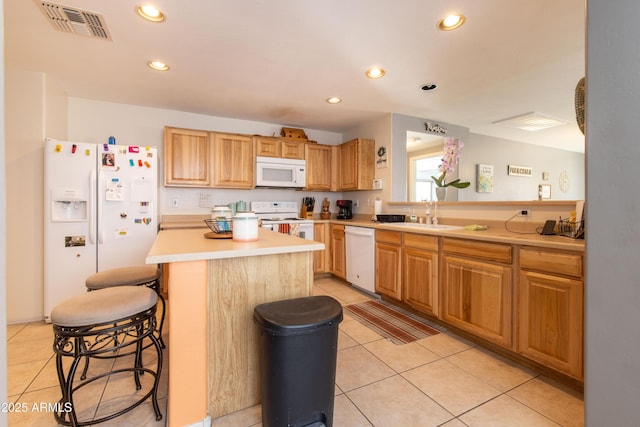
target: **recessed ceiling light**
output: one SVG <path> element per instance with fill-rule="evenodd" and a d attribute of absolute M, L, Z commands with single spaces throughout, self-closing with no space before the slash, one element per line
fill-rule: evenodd
<path fill-rule="evenodd" d="M 158 61 L 149 61 L 148 64 L 149 67 L 155 70 L 160 71 L 167 71 L 169 68 L 169 66 L 162 62 Z"/>
<path fill-rule="evenodd" d="M 385 70 L 379 67 L 372 67 L 366 71 L 366 76 L 371 79 L 377 79 L 383 77 L 385 74 Z"/>
<path fill-rule="evenodd" d="M 423 91 L 432 91 L 436 89 L 437 89 L 438 85 L 435 83 L 425 83 L 420 86 L 420 89 Z"/>
<path fill-rule="evenodd" d="M 464 24 L 466 20 L 465 16 L 460 14 L 452 14 L 439 21 L 438 28 L 444 31 L 448 31 L 453 30 L 458 28 Z"/>
<path fill-rule="evenodd" d="M 138 14 L 138 15 L 147 20 L 153 22 L 163 22 L 166 18 L 164 14 L 159 10 L 153 6 L 149 5 L 144 5 L 142 6 L 137 6 L 135 10 Z"/>
<path fill-rule="evenodd" d="M 330 104 L 337 104 L 342 102 L 342 99 L 338 97 L 331 97 L 327 99 L 326 102 Z"/>

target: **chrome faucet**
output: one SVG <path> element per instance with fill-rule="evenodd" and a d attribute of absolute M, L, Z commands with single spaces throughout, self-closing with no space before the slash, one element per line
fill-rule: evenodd
<path fill-rule="evenodd" d="M 431 224 L 432 219 L 431 218 L 431 210 L 432 200 L 430 200 L 426 202 L 426 224 Z"/>

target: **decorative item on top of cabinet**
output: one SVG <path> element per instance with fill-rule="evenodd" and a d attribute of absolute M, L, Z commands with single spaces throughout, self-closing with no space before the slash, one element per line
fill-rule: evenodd
<path fill-rule="evenodd" d="M 583 306 L 584 302 L 583 257 L 581 253 L 563 252 L 523 246 L 520 250 L 519 304 L 519 336 L 518 351 L 528 357 L 579 379 L 583 379 Z"/>
<path fill-rule="evenodd" d="M 306 190 L 328 191 L 332 189 L 331 175 L 332 165 L 331 167 L 332 157 L 332 146 L 319 144 L 305 144 L 306 178 Z"/>
<path fill-rule="evenodd" d="M 211 132 L 213 142 L 214 152 L 213 186 L 219 188 L 253 189 L 255 186 L 254 172 L 255 168 L 255 153 L 253 137 L 246 135 Z"/>
<path fill-rule="evenodd" d="M 441 318 L 446 322 L 500 345 L 511 349 L 513 345 L 512 330 L 513 309 L 512 304 L 513 293 L 512 274 L 512 245 L 450 238 L 442 238 L 441 298 Z"/>
<path fill-rule="evenodd" d="M 213 154 L 210 138 L 210 133 L 206 131 L 184 129 L 165 126 L 164 131 L 164 185 L 175 187 L 209 187 L 213 186 L 212 173 Z"/>
<path fill-rule="evenodd" d="M 381 230 L 376 230 L 375 255 L 375 288 L 376 292 L 382 294 L 399 301 L 402 299 L 401 272 L 401 255 L 402 233 L 400 232 Z"/>
<path fill-rule="evenodd" d="M 258 156 L 284 158 L 305 160 L 305 143 L 297 140 L 290 140 L 274 137 L 256 137 L 256 155 Z"/>
<path fill-rule="evenodd" d="M 345 252 L 346 248 L 344 225 L 335 224 L 331 224 L 330 230 L 331 234 L 330 249 L 331 264 L 330 268 L 332 274 L 343 279 L 346 279 L 346 256 Z"/>
<path fill-rule="evenodd" d="M 402 251 L 402 282 L 403 286 L 402 299 L 406 304 L 423 313 L 437 316 L 439 312 L 438 299 L 438 237 L 412 233 L 404 233 Z"/>
<path fill-rule="evenodd" d="M 375 177 L 375 141 L 370 139 L 364 139 L 359 138 L 346 142 L 338 146 L 338 191 L 355 190 L 371 190 L 373 187 L 373 180 Z"/>

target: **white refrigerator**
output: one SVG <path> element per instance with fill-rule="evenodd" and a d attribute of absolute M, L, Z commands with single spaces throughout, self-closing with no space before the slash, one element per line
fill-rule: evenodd
<path fill-rule="evenodd" d="M 113 268 L 145 264 L 146 256 L 154 241 L 158 231 L 157 210 L 158 162 L 157 149 L 151 147 L 82 143 L 46 139 L 44 145 L 44 313 L 45 321 L 50 321 L 50 311 L 62 300 L 86 292 L 85 279 L 93 273 Z"/>

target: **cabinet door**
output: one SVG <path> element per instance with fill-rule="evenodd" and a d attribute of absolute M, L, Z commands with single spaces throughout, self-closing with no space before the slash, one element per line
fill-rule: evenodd
<path fill-rule="evenodd" d="M 345 237 L 344 226 L 340 225 L 331 225 L 331 273 L 341 278 L 346 279 L 346 267 L 345 244 Z"/>
<path fill-rule="evenodd" d="M 339 168 L 338 187 L 339 191 L 352 190 L 368 190 L 372 189 L 373 181 L 375 174 L 375 141 L 367 139 L 355 139 L 344 143 L 339 146 L 338 164 Z"/>
<path fill-rule="evenodd" d="M 256 156 L 273 157 L 281 157 L 281 145 L 280 140 L 273 138 L 261 138 L 256 139 Z"/>
<path fill-rule="evenodd" d="M 327 254 L 329 253 L 329 240 L 328 236 L 329 224 L 327 223 L 317 223 L 317 221 L 314 225 L 314 240 L 325 244 L 325 249 L 323 250 L 314 251 L 313 256 L 313 269 L 314 273 L 324 273 L 329 271 L 328 265 L 329 265 Z"/>
<path fill-rule="evenodd" d="M 281 140 L 281 158 L 298 159 L 302 160 L 305 159 L 305 143 L 297 141 L 293 141 Z"/>
<path fill-rule="evenodd" d="M 583 377 L 583 282 L 579 280 L 547 274 L 525 271 L 521 271 L 520 275 L 519 314 L 519 351 L 528 357 L 580 379 Z"/>
<path fill-rule="evenodd" d="M 254 144 L 253 138 L 245 135 L 213 133 L 214 147 L 214 187 L 223 188 L 234 188 L 251 189 L 255 187 L 254 178 L 255 163 Z"/>
<path fill-rule="evenodd" d="M 510 267 L 491 264 L 445 255 L 443 259 L 442 282 L 442 301 L 441 314 L 443 320 L 486 339 L 506 347 L 512 347 L 512 272 Z"/>
<path fill-rule="evenodd" d="M 438 253 L 409 247 L 403 247 L 402 255 L 403 261 L 402 265 L 403 285 L 403 301 L 412 307 L 421 312 L 434 315 L 438 315 Z"/>
<path fill-rule="evenodd" d="M 357 148 L 357 140 L 354 140 L 344 143 L 339 146 L 339 181 L 338 185 L 340 190 L 356 190 L 358 184 L 357 173 L 358 175 Z"/>
<path fill-rule="evenodd" d="M 329 191 L 331 188 L 331 161 L 332 157 L 331 146 L 318 144 L 305 144 L 306 176 L 306 188 L 309 190 L 314 190 Z"/>
<path fill-rule="evenodd" d="M 384 242 L 377 241 L 375 245 L 375 286 L 376 292 L 383 294 L 400 301 L 402 297 L 401 278 L 401 246 Z"/>
<path fill-rule="evenodd" d="M 208 132 L 194 130 L 165 127 L 164 132 L 164 185 L 179 187 L 208 187 L 212 186 L 211 164 L 212 160 L 212 150 Z"/>

